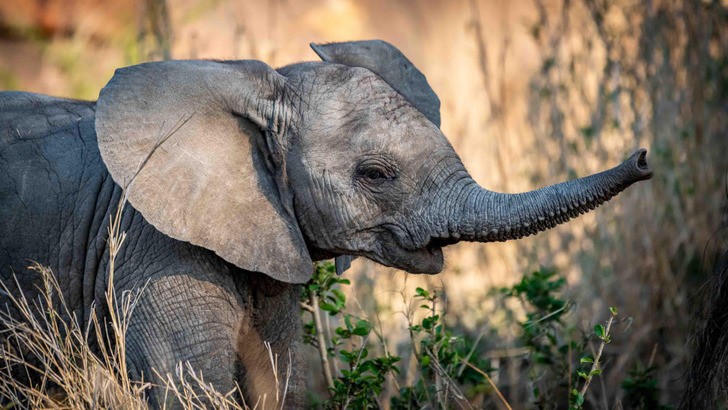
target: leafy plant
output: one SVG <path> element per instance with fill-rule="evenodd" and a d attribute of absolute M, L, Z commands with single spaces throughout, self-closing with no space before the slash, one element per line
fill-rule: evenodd
<path fill-rule="evenodd" d="M 336 276 L 333 263 L 317 263 L 315 276 L 304 288 L 302 295 L 302 309 L 312 316 L 305 326 L 305 341 L 319 350 L 330 396 L 317 405 L 326 408 L 381 408 L 388 397 L 391 409 L 471 407 L 473 402 L 495 392 L 499 401 L 509 408 L 508 402 L 489 375 L 498 371 L 478 349 L 478 342 L 447 325 L 441 290 L 418 288 L 409 300 L 408 327 L 412 358 L 417 364 L 414 376 L 410 374 L 405 385 L 398 384 L 402 357 L 390 353 L 381 334 L 377 334 L 371 322 L 348 312 L 346 295 L 341 286 L 349 286 L 349 280 Z M 604 348 L 612 339 L 611 332 L 619 311 L 613 307 L 609 307 L 609 316 L 604 324 L 597 323 L 590 332 L 579 331 L 568 320 L 568 313 L 573 304 L 561 295 L 567 281 L 554 270 L 543 267 L 526 275 L 514 286 L 499 290 L 505 299 L 514 298 L 521 302 L 525 318 L 517 322 L 521 331 L 518 340 L 525 350 L 526 356 L 513 358 L 517 367 L 526 364 L 533 407 L 540 409 L 568 408 L 575 410 L 582 409 L 592 381 L 601 374 Z M 659 405 L 657 384 L 650 369 L 634 370 L 622 383 L 625 394 L 625 404 L 638 408 L 654 408 Z M 596 339 L 597 343 L 593 355 L 585 354 L 590 342 Z M 398 390 L 386 392 L 389 376 Z M 419 320 L 414 321 L 415 312 L 421 313 Z M 332 319 L 337 325 L 327 324 Z"/>
<path fill-rule="evenodd" d="M 659 394 L 658 381 L 655 374 L 657 367 L 653 366 L 644 367 L 638 364 L 633 369 L 629 371 L 629 376 L 622 380 L 621 386 L 624 393 L 623 405 L 625 408 L 638 409 L 669 409 L 673 407 L 662 405 L 659 400 Z"/>
<path fill-rule="evenodd" d="M 531 365 L 528 377 L 531 382 L 534 404 L 539 408 L 555 408 L 564 406 L 565 399 L 572 386 L 573 356 L 585 349 L 587 339 L 578 333 L 575 328 L 566 323 L 565 316 L 573 304 L 559 295 L 566 282 L 565 278 L 558 275 L 554 269 L 542 267 L 540 269 L 524 276 L 521 281 L 512 287 L 500 289 L 505 298 L 516 298 L 521 301 L 525 312 L 525 320 L 519 323 L 522 333 L 519 338 L 528 351 L 528 360 Z"/>
<path fill-rule="evenodd" d="M 333 264 L 326 262 L 317 264 L 314 277 L 304 288 L 302 295 L 302 307 L 311 317 L 305 324 L 305 342 L 318 348 L 330 395 L 321 405 L 325 408 L 382 408 L 380 400 L 388 375 L 395 376 L 401 372 L 398 366 L 402 358 L 389 353 L 381 335 L 376 335 L 383 348 L 373 344 L 371 338 L 374 328 L 369 320 L 348 313 L 346 309 L 346 297 L 340 286 L 349 285 L 349 281 L 336 276 Z M 439 292 L 417 288 L 412 301 L 419 304 L 418 308 L 427 314 L 417 323 L 410 323 L 409 329 L 414 357 L 418 364 L 418 376 L 411 385 L 400 387 L 399 392 L 390 398 L 391 408 L 419 408 L 429 404 L 435 407 L 447 407 L 451 400 L 467 403 L 467 397 L 461 388 L 467 388 L 467 394 L 471 397 L 488 389 L 484 374 L 491 370 L 488 360 L 478 358 L 474 353 L 478 345 L 468 338 L 453 334 L 442 321 L 442 312 L 438 310 Z M 324 323 L 327 318 L 335 318 L 339 324 L 331 334 Z"/>
<path fill-rule="evenodd" d="M 392 397 L 391 404 L 392 409 L 420 408 L 429 402 L 434 409 L 440 406 L 447 408 L 451 399 L 460 402 L 466 401 L 469 397 L 486 390 L 488 386 L 484 374 L 493 371 L 488 360 L 482 359 L 473 354 L 477 346 L 469 339 L 461 335 L 455 335 L 447 329 L 437 309 L 437 302 L 440 297 L 439 291 L 430 291 L 417 287 L 414 300 L 427 314 L 420 322 L 409 326 L 410 335 L 413 345 L 413 351 L 418 362 L 421 376 L 414 385 L 401 388 L 398 396 Z M 419 340 L 419 350 L 415 345 Z"/>
<path fill-rule="evenodd" d="M 591 365 L 587 371 L 577 370 L 578 377 L 583 379 L 584 383 L 580 391 L 575 388 L 571 389 L 569 407 L 573 410 L 580 410 L 583 406 L 584 398 L 589 386 L 595 376 L 599 375 L 603 372 L 600 366 L 600 361 L 603 351 L 605 345 L 611 342 L 610 330 L 614 319 L 617 315 L 617 309 L 613 307 L 609 308 L 611 316 L 608 319 L 606 327 L 600 324 L 594 325 L 594 335 L 601 341 L 595 357 L 587 356 L 582 356 L 580 360 L 580 365 Z"/>
<path fill-rule="evenodd" d="M 304 341 L 318 348 L 331 397 L 322 404 L 327 408 L 379 408 L 378 397 L 381 393 L 388 374 L 400 372 L 396 364 L 402 358 L 385 352 L 381 357 L 370 357 L 367 345 L 373 326 L 367 319 L 357 317 L 345 312 L 347 298 L 338 286 L 350 284 L 349 280 L 338 277 L 335 273 L 335 266 L 329 262 L 317 263 L 314 277 L 304 288 L 302 295 L 302 307 L 312 315 L 312 319 L 304 324 Z M 325 312 L 330 316 L 341 316 L 342 325 L 336 328 L 333 335 L 325 334 L 321 312 Z M 337 360 L 342 364 L 340 372 Z"/>

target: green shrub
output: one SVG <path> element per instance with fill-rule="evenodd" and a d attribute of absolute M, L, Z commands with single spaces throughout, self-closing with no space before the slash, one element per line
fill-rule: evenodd
<path fill-rule="evenodd" d="M 509 408 L 508 402 L 490 376 L 499 372 L 479 349 L 478 342 L 466 334 L 459 334 L 446 324 L 441 290 L 416 289 L 410 300 L 424 316 L 414 323 L 409 315 L 408 336 L 417 372 L 408 383 L 398 378 L 404 368 L 397 367 L 407 360 L 388 352 L 385 337 L 377 333 L 369 320 L 349 313 L 345 294 L 340 287 L 350 285 L 349 280 L 336 276 L 333 263 L 317 263 L 315 276 L 304 288 L 302 295 L 303 312 L 310 315 L 305 325 L 305 342 L 319 349 L 330 396 L 314 405 L 326 408 L 382 408 L 387 398 L 392 409 L 432 408 L 469 408 L 478 403 L 499 401 Z M 605 324 L 596 323 L 591 331 L 578 330 L 569 320 L 573 303 L 562 296 L 567 281 L 554 270 L 544 267 L 524 276 L 520 282 L 491 294 L 491 298 L 500 294 L 501 302 L 514 298 L 521 302 L 524 320 L 515 320 L 520 330 L 516 342 L 525 352 L 525 357 L 512 359 L 526 372 L 530 395 L 527 400 L 529 407 L 544 409 L 567 408 L 580 410 L 584 407 L 592 381 L 602 373 L 604 347 L 612 340 L 611 330 L 618 315 L 617 308 L 610 307 Z M 642 370 L 635 368 L 622 382 L 624 405 L 630 408 L 660 408 L 659 393 L 653 367 Z M 322 315 L 327 315 L 338 325 L 327 327 Z M 388 381 L 392 381 L 397 390 L 387 392 Z M 594 353 L 586 354 L 592 347 Z"/>

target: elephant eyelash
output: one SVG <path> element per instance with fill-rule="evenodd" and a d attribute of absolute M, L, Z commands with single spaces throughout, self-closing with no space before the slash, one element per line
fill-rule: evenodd
<path fill-rule="evenodd" d="M 389 179 L 385 174 L 380 171 L 376 169 L 368 169 L 363 176 L 369 179 L 375 180 L 380 179 Z"/>
<path fill-rule="evenodd" d="M 377 161 L 367 161 L 367 162 L 359 164 L 355 172 L 355 178 L 377 183 L 394 180 L 397 176 L 396 168 L 388 164 Z"/>

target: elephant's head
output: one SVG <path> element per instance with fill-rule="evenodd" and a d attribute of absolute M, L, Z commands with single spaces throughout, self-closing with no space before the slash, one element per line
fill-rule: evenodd
<path fill-rule="evenodd" d="M 151 63 L 120 69 L 99 95 L 96 126 L 101 154 L 115 182 L 128 188 L 129 201 L 155 227 L 169 236 L 211 249 L 231 263 L 248 270 L 259 271 L 286 282 L 305 283 L 312 273 L 311 260 L 355 254 L 410 272 L 437 273 L 443 266 L 442 247 L 461 241 L 506 241 L 543 231 L 598 206 L 633 183 L 652 177 L 641 149 L 621 165 L 601 173 L 521 194 L 502 194 L 483 189 L 473 181 L 439 127 L 439 101 L 422 74 L 394 47 L 380 40 L 313 46 L 324 62 L 301 63 L 274 70 L 258 61 L 179 61 Z"/>

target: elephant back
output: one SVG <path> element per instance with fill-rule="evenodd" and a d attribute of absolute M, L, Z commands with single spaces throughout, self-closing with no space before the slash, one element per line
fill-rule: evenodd
<path fill-rule="evenodd" d="M 33 262 L 49 267 L 57 274 L 70 275 L 83 270 L 86 264 L 85 249 L 77 246 L 79 240 L 88 240 L 88 228 L 91 224 L 92 213 L 78 213 L 78 206 L 96 206 L 96 193 L 103 182 L 105 173 L 94 137 L 94 103 L 62 99 L 37 94 L 17 92 L 0 92 L 0 234 L 0 280 L 12 287 L 14 273 L 21 288 L 27 292 L 35 290 L 39 279 L 36 273 L 26 268 Z M 82 309 L 81 301 L 70 288 L 70 281 L 60 281 L 67 300 L 78 303 L 73 308 Z"/>

